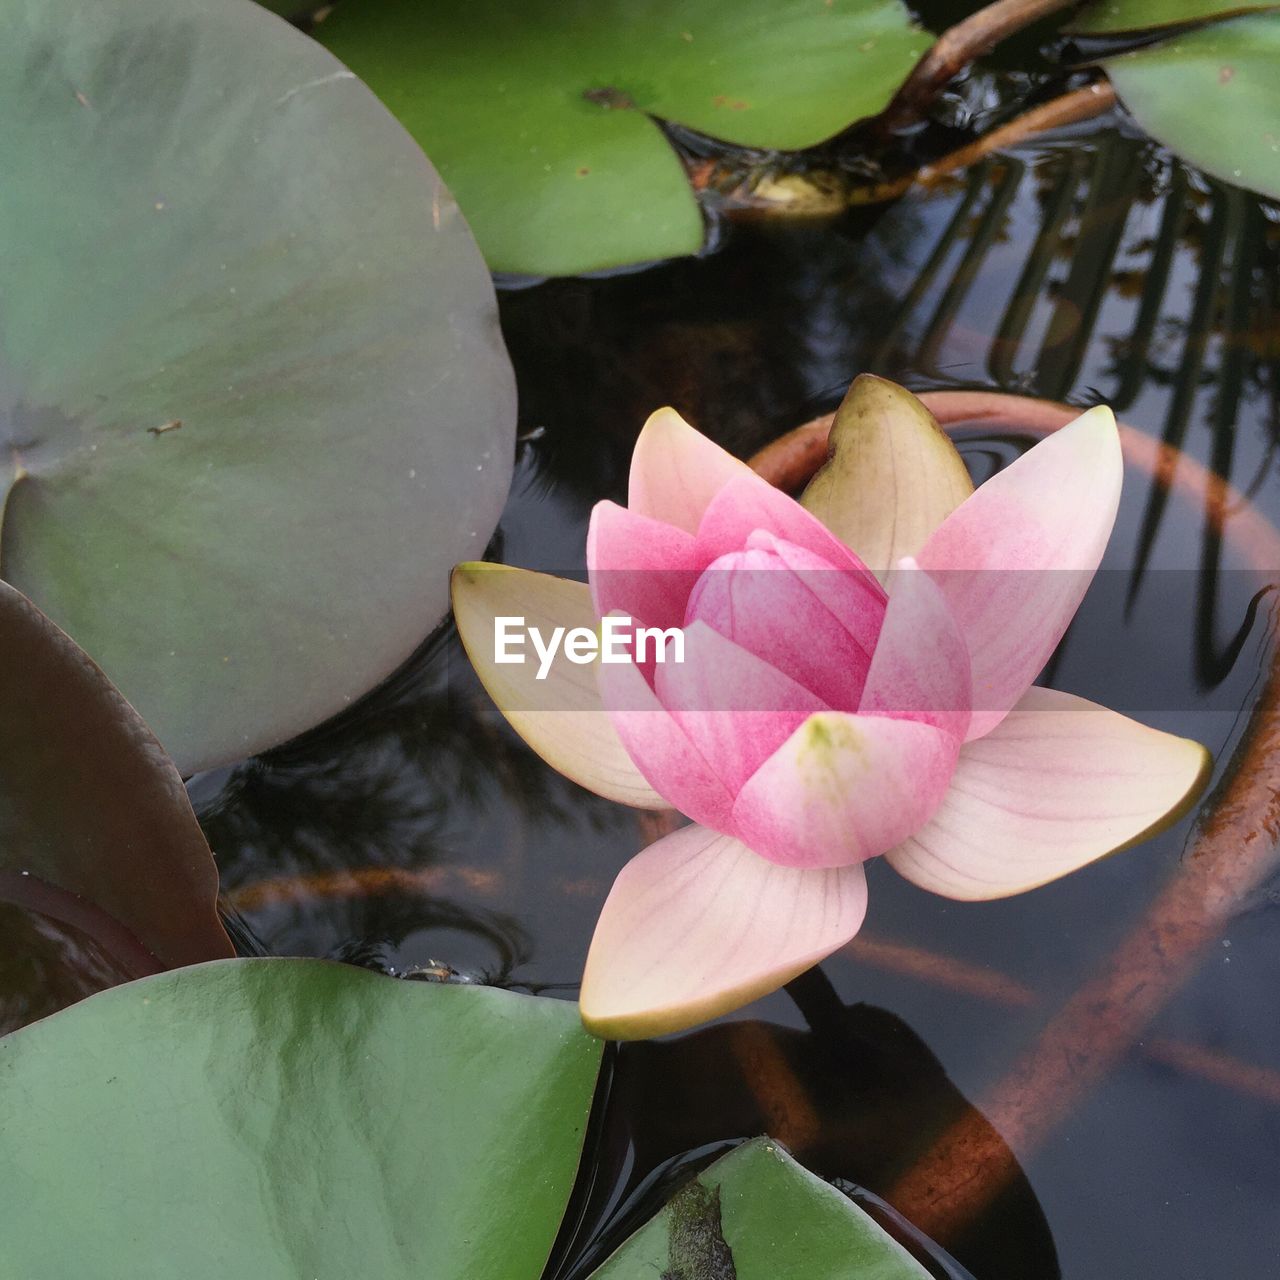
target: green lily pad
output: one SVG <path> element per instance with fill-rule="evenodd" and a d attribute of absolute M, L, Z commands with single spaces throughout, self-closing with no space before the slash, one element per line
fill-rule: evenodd
<path fill-rule="evenodd" d="M 514 391 L 487 272 L 456 206 L 419 149 L 369 92 L 318 45 L 248 0 L 0 0 L 0 172 L 0 496 L 8 489 L 0 540 L 0 572 L 77 640 L 135 705 L 185 773 L 244 756 L 286 739 L 345 706 L 398 666 L 446 612 L 449 566 L 483 550 L 507 494 L 514 427 Z"/>
<path fill-rule="evenodd" d="M 178 773 L 136 712 L 78 647 L 16 590 L 0 581 L 0 904 L 8 904 L 0 964 L 0 1026 L 9 1027 L 111 982 L 233 954 L 216 912 L 218 874 Z M 93 961 L 76 965 L 71 959 L 92 949 Z"/>
<path fill-rule="evenodd" d="M 601 1051 L 581 1028 L 575 1005 L 480 988 L 410 983 L 318 960 L 232 960 L 160 975 L 102 993 L 0 1041 L 0 1231 L 7 1275 L 121 1280 L 178 1275 L 197 1280 L 375 1277 L 382 1280 L 538 1280 L 574 1181 Z"/>
<path fill-rule="evenodd" d="M 928 1273 L 874 1221 L 844 1195 L 798 1165 L 777 1143 L 762 1138 L 746 1143 L 715 1163 L 673 1197 L 660 1214 L 640 1229 L 594 1274 L 592 1280 L 651 1280 L 659 1276 L 736 1280 L 778 1280 L 779 1276 L 808 1280 L 928 1280 Z"/>
<path fill-rule="evenodd" d="M 1145 30 L 1196 22 L 1238 14 L 1259 9 L 1276 8 L 1276 0 L 1160 0 L 1099 0 L 1087 7 L 1066 25 L 1069 32 L 1083 34 L 1109 34 Z"/>
<path fill-rule="evenodd" d="M 426 149 L 455 192 L 493 269 L 544 275 L 569 274 L 695 252 L 703 241 L 702 219 L 683 167 L 652 117 L 672 121 L 737 145 L 791 150 L 819 143 L 858 119 L 880 112 L 929 42 L 897 0 L 655 0 L 639 5 L 627 0 L 366 0 L 340 5 L 315 33 L 374 89 Z"/>
<path fill-rule="evenodd" d="M 1280 194 L 1280 12 L 1247 15 L 1178 35 L 1161 44 L 1106 60 L 1103 64 L 1121 100 L 1144 130 L 1208 174 L 1275 198 Z"/>

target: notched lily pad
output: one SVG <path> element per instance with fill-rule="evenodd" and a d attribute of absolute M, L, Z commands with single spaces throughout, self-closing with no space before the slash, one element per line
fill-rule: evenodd
<path fill-rule="evenodd" d="M 186 772 L 243 757 L 292 736 L 348 704 L 403 662 L 446 611 L 448 567 L 483 550 L 507 494 L 512 454 L 515 395 L 486 270 L 453 200 L 412 140 L 358 80 L 315 43 L 248 0 L 1 0 L 0 115 L 0 492 L 9 491 L 0 538 L 0 575 L 26 593 L 100 663 Z"/>
<path fill-rule="evenodd" d="M 333 963 L 304 960 L 232 960 L 179 971 L 114 988 L 0 1041 L 0 1237 L 11 1274 L 123 1280 L 162 1274 L 206 1280 L 366 1276 L 394 1280 L 539 1280 L 577 1169 L 601 1050 L 582 1030 L 574 1005 L 483 988 L 403 982 Z"/>
<path fill-rule="evenodd" d="M 569 274 L 695 252 L 703 240 L 702 219 L 681 164 L 652 117 L 672 121 L 738 145 L 791 150 L 813 145 L 883 108 L 929 42 L 897 0 L 739 0 L 663 0 L 638 6 L 625 0 L 431 0 L 364 0 L 340 5 L 315 34 L 370 84 L 427 150 L 455 192 L 493 269 L 536 274 Z"/>

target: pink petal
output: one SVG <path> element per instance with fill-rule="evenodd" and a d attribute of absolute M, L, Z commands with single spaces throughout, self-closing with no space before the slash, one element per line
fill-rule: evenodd
<path fill-rule="evenodd" d="M 886 856 L 895 869 L 918 886 L 955 899 L 980 900 L 1004 897 L 1042 885 L 1110 853 L 1137 843 L 1176 821 L 1188 809 L 1206 782 L 1212 761 L 1200 744 L 1152 729 L 1115 712 L 1069 694 L 1033 687 L 991 735 L 963 746 L 950 790 L 930 822 Z"/>
<path fill-rule="evenodd" d="M 692 825 L 667 836 L 637 855 L 621 872 L 605 904 L 588 955 L 581 993 L 582 1019 L 593 1034 L 612 1039 L 635 1039 L 678 1031 L 726 1013 L 776 989 L 848 942 L 859 930 L 866 911 L 866 884 L 862 866 L 804 871 L 768 863 L 738 841 Z"/>
<path fill-rule="evenodd" d="M 714 769 L 674 718 L 662 705 L 641 668 L 633 663 L 599 664 L 597 671 L 601 695 L 617 735 L 640 774 L 668 804 L 700 822 L 724 830 L 730 828 L 732 796 Z"/>
<path fill-rule="evenodd" d="M 912 719 L 932 724 L 958 739 L 964 739 L 970 716 L 971 694 L 970 660 L 967 648 L 940 588 L 909 558 L 903 558 L 892 576 L 889 603 L 858 708 L 863 714 Z"/>
<path fill-rule="evenodd" d="M 667 627 L 683 625 L 686 602 L 697 577 L 694 536 L 684 530 L 605 501 L 597 503 L 592 512 L 587 541 L 587 561 L 593 599 L 600 617 L 619 611 L 649 626 Z"/>
<path fill-rule="evenodd" d="M 720 556 L 745 547 L 753 531 L 764 530 L 823 559 L 831 568 L 866 573 L 866 566 L 817 519 L 792 499 L 749 470 L 745 475 L 733 479 L 719 489 L 705 510 L 697 530 L 697 544 L 704 563 L 709 564 Z"/>
<path fill-rule="evenodd" d="M 671 408 L 662 408 L 650 416 L 636 441 L 630 470 L 628 506 L 635 513 L 663 521 L 693 534 L 702 516 L 715 494 L 737 476 L 754 476 L 748 467 L 693 428 Z"/>
<path fill-rule="evenodd" d="M 701 575 L 689 598 L 686 625 L 700 621 L 783 672 L 815 695 L 820 706 L 856 711 L 884 612 L 883 593 L 871 575 L 834 569 L 820 557 L 759 530 L 751 535 L 746 549 L 719 558 Z"/>
<path fill-rule="evenodd" d="M 765 858 L 789 867 L 814 868 L 850 865 L 884 853 L 925 824 L 946 793 L 959 749 L 958 740 L 928 724 L 907 720 L 824 711 L 808 718 L 741 788 L 732 813 L 737 835 Z"/>
<path fill-rule="evenodd" d="M 596 617 L 587 585 L 508 566 L 476 562 L 457 566 L 450 581 L 454 614 L 461 641 L 485 689 L 516 732 L 548 764 L 578 784 L 607 798 L 644 809 L 668 807 L 637 769 L 604 710 L 593 668 L 556 660 L 544 681 L 537 681 L 538 661 L 496 663 L 494 624 L 498 615 L 519 616 L 549 635 L 556 626 L 595 628 Z"/>
<path fill-rule="evenodd" d="M 660 700 L 701 755 L 715 771 L 731 796 L 810 714 L 824 706 L 818 698 L 782 672 L 701 622 L 696 622 L 685 630 L 684 662 L 667 662 L 656 667 L 655 687 Z"/>
<path fill-rule="evenodd" d="M 918 560 L 942 588 L 968 646 L 972 661 L 974 714 L 968 736 L 975 739 L 995 727 L 1040 672 L 1060 640 L 1093 578 L 1114 524 L 1122 480 L 1122 463 L 1118 432 L 1110 410 L 1098 406 L 1043 441 L 984 484 L 945 520 L 924 545 Z"/>

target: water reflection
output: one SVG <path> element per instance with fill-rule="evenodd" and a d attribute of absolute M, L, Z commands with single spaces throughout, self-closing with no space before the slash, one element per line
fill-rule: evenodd
<path fill-rule="evenodd" d="M 844 1006 L 817 971 L 791 985 L 808 1027 L 794 1030 L 747 1017 L 671 1040 L 623 1045 L 617 1052 L 601 1131 L 594 1179 L 571 1242 L 561 1242 L 567 1256 L 578 1259 L 562 1280 L 584 1276 L 660 1205 L 688 1164 L 685 1153 L 706 1143 L 708 1134 L 749 1136 L 764 1132 L 784 1143 L 807 1168 L 862 1192 L 887 1192 L 917 1154 L 961 1115 L 975 1114 L 923 1041 L 896 1014 L 868 1005 Z M 1025 1180 L 1018 1180 L 960 1237 L 940 1242 L 974 1274 L 996 1280 L 1051 1279 L 1059 1273 L 1053 1242 L 1035 1195 Z M 934 1275 L 957 1276 L 957 1265 L 933 1243 L 907 1237 L 902 1242 L 936 1264 Z M 885 1224 L 897 1235 L 901 1225 L 888 1219 Z M 649 1174 L 638 1186 L 636 1172 Z"/>
<path fill-rule="evenodd" d="M 503 319 L 520 377 L 523 430 L 546 429 L 527 447 L 501 532 L 503 559 L 561 573 L 580 569 L 590 503 L 621 494 L 634 433 L 655 405 L 672 404 L 741 455 L 831 404 L 855 373 L 867 368 L 915 386 L 973 386 L 1085 401 L 1110 397 L 1128 421 L 1221 471 L 1276 516 L 1277 241 L 1274 208 L 1191 175 L 1150 144 L 1096 126 L 988 163 L 953 185 L 825 225 L 730 226 L 719 254 L 617 279 L 553 282 L 503 297 Z M 342 953 L 399 969 L 435 961 L 572 994 L 598 909 L 617 870 L 646 840 L 633 815 L 560 781 L 510 735 L 468 678 L 446 633 L 392 684 L 322 734 L 195 786 L 230 901 L 271 948 L 309 954 Z M 873 865 L 871 934 L 887 947 L 919 947 L 1036 997 L 1008 1003 L 850 947 L 823 966 L 839 998 L 841 1032 L 810 1029 L 781 993 L 706 1031 L 620 1052 L 608 1124 L 616 1126 L 583 1231 L 604 1231 L 653 1173 L 684 1153 L 770 1129 L 821 1170 L 881 1191 L 931 1130 L 993 1083 L 1037 1036 L 1051 1010 L 1089 975 L 1181 858 L 1191 819 L 1156 840 L 1021 899 L 963 906 L 924 894 Z M 1016 1205 L 953 1248 L 976 1277 L 1053 1274 L 1053 1250 L 1064 1276 L 1267 1274 L 1280 1248 L 1273 1203 L 1280 1188 L 1280 1107 L 1177 1060 L 1134 1052 L 1026 1165 Z M 1051 673 L 1055 684 L 1110 705 L 1158 705 L 1157 726 L 1198 737 L 1225 758 L 1256 695 L 1269 607 L 1233 549 L 1240 511 L 1207 511 L 1131 472 L 1102 587 L 1089 597 Z M 1268 1011 L 1280 986 L 1279 901 L 1269 887 L 1234 923 L 1221 949 L 1157 1020 L 1152 1039 L 1188 1044 L 1243 1065 L 1280 1067 L 1280 1030 Z M 773 1059 L 803 1083 L 808 1116 L 758 1092 Z M 1016 443 L 988 437 L 965 450 L 977 472 L 1005 461 Z"/>
<path fill-rule="evenodd" d="M 116 984 L 137 976 L 127 964 L 108 953 L 101 945 L 74 926 L 9 902 L 0 902 L 0 1035 L 6 1034 Z"/>

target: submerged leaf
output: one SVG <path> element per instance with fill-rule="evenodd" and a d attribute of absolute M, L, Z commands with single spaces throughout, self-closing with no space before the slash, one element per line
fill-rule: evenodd
<path fill-rule="evenodd" d="M 22 0 L 6 5 L 0 79 L 0 473 L 15 478 L 4 511 L 1 570 L 101 664 L 185 772 L 234 760 L 286 739 L 346 706 L 406 659 L 446 611 L 448 567 L 484 547 L 508 491 L 515 403 L 488 275 L 453 201 L 420 151 L 361 83 L 312 40 L 246 0 Z"/>
<path fill-rule="evenodd" d="M 0 1041 L 0 1237 L 12 1274 L 123 1280 L 164 1273 L 204 1280 L 366 1276 L 394 1280 L 538 1280 L 574 1181 L 601 1051 L 581 1030 L 574 1005 L 475 987 L 409 983 L 318 960 L 237 960 L 185 970 L 118 987 Z"/>
<path fill-rule="evenodd" d="M 652 117 L 669 120 L 738 145 L 786 149 L 807 147 L 882 109 L 929 42 L 896 0 L 846 0 L 827 4 L 800 0 L 693 0 L 661 0 L 638 6 L 626 0 L 431 0 L 368 0 L 340 6 L 316 34 L 370 84 L 424 146 L 454 190 L 493 269 L 537 274 L 570 274 L 697 251 L 703 239 L 702 221 L 682 165 Z"/>
<path fill-rule="evenodd" d="M 1121 100 L 1147 132 L 1208 174 L 1274 198 L 1280 196 L 1280 77 L 1280 11 L 1247 15 L 1180 34 L 1163 43 L 1105 60 L 1103 64 Z"/>
<path fill-rule="evenodd" d="M 217 871 L 176 769 L 136 713 L 87 656 L 20 593 L 0 581 L 0 900 L 28 912 L 33 939 L 47 938 L 51 928 L 64 940 L 38 949 L 58 958 L 90 946 L 103 957 L 91 966 L 89 990 L 125 977 L 232 955 L 216 913 Z M 12 1025 L 27 1007 L 43 1010 L 41 986 L 51 977 L 38 959 L 22 985 L 7 979 L 5 1001 L 15 1007 L 3 1020 Z M 84 995 L 73 974 L 56 980 Z M 59 960 L 50 962 L 55 971 L 75 967 Z M 6 950 L 17 940 L 6 930 Z M 16 975 L 15 960 L 4 965 Z"/>
<path fill-rule="evenodd" d="M 928 1272 L 850 1199 L 798 1165 L 777 1143 L 761 1137 L 736 1148 L 676 1194 L 658 1216 L 639 1230 L 593 1275 L 593 1280 L 649 1280 L 657 1275 L 679 1280 L 777 1280 L 778 1276 L 820 1280 L 928 1280 Z"/>

